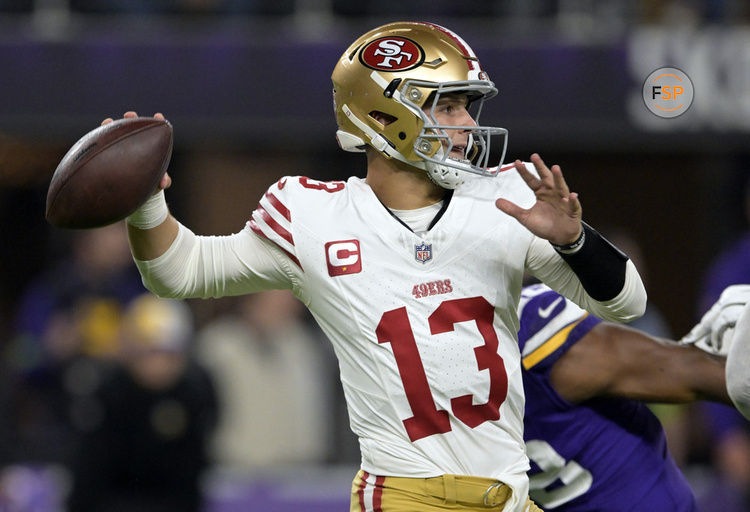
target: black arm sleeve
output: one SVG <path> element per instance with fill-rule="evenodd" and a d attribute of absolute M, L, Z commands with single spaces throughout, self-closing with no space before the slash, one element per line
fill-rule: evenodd
<path fill-rule="evenodd" d="M 582 226 L 585 233 L 585 240 L 580 249 L 574 253 L 568 254 L 557 251 L 568 264 L 578 277 L 583 287 L 590 296 L 598 301 L 605 301 L 613 299 L 622 291 L 625 281 L 627 255 L 621 251 L 595 230 L 583 221 Z"/>

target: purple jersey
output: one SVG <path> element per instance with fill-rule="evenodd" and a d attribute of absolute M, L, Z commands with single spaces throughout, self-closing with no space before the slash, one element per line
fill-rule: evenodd
<path fill-rule="evenodd" d="M 659 421 L 644 404 L 633 400 L 614 398 L 598 398 L 575 404 L 566 401 L 557 394 L 548 379 L 553 363 L 601 321 L 544 285 L 534 285 L 524 288 L 519 308 L 519 341 L 523 359 L 523 380 L 526 399 L 524 435 L 531 464 L 530 477 L 530 496 L 545 510 L 573 512 L 651 512 L 657 510 L 676 512 L 696 511 L 697 507 L 690 487 L 668 452 L 665 435 Z"/>

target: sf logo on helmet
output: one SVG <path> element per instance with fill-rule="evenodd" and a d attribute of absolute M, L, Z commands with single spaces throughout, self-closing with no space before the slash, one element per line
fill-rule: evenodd
<path fill-rule="evenodd" d="M 362 50 L 359 55 L 360 61 L 366 66 L 372 69 L 383 71 L 404 71 L 412 69 L 420 65 L 424 60 L 424 51 L 417 43 L 409 39 L 402 37 L 393 36 L 380 38 L 368 43 Z"/>

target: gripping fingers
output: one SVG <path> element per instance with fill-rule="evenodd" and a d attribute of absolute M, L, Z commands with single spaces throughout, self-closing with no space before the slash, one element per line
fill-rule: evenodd
<path fill-rule="evenodd" d="M 133 111 L 128 111 L 124 113 L 123 118 L 134 118 L 138 117 L 137 112 Z M 153 117 L 160 120 L 166 120 L 162 113 L 156 112 Z M 113 118 L 105 118 L 101 123 L 102 126 L 113 122 Z"/>
<path fill-rule="evenodd" d="M 138 117 L 138 116 L 137 112 L 133 111 L 128 111 L 122 116 L 125 118 L 134 118 Z M 153 115 L 154 119 L 164 120 L 165 118 L 163 114 L 159 112 L 158 112 Z"/>
<path fill-rule="evenodd" d="M 123 118 L 131 118 L 138 117 L 136 112 L 132 111 L 127 111 L 123 116 Z M 100 125 L 103 126 L 112 122 L 113 122 L 113 118 L 109 117 L 102 121 Z"/>

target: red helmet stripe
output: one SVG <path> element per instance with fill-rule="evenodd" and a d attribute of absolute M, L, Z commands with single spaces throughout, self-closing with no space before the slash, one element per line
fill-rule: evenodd
<path fill-rule="evenodd" d="M 460 36 L 446 28 L 436 24 L 418 21 L 413 23 L 429 26 L 445 34 L 453 40 L 458 46 L 467 58 L 466 60 L 469 70 L 474 70 L 476 65 L 478 68 L 478 61 L 470 59 L 476 59 L 476 56 L 471 49 Z"/>

